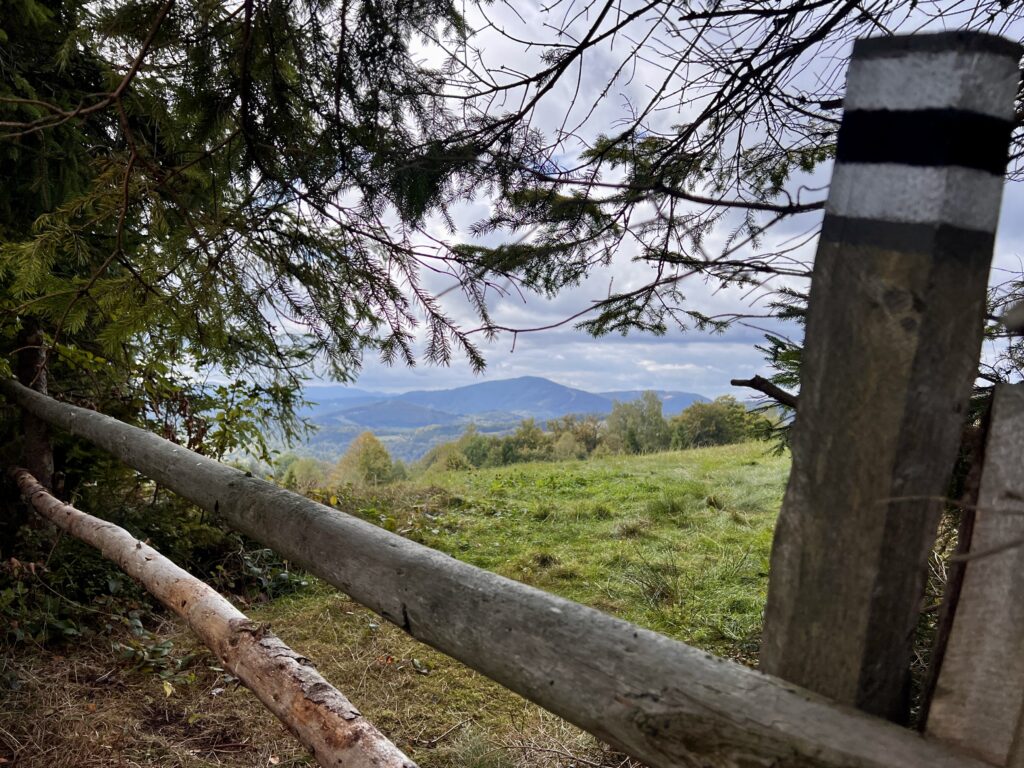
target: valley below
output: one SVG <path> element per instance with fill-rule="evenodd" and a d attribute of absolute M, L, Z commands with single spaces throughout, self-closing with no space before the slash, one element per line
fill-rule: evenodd
<path fill-rule="evenodd" d="M 311 386 L 303 393 L 309 404 L 299 413 L 317 428 L 295 452 L 326 461 L 335 461 L 361 432 L 370 430 L 384 443 L 392 457 L 408 462 L 418 460 L 432 447 L 455 439 L 472 425 L 482 435 L 502 435 L 513 431 L 523 419 L 533 419 L 539 423 L 571 414 L 604 416 L 610 413 L 615 402 L 631 402 L 640 398 L 644 390 L 628 390 L 593 393 L 565 386 L 541 377 L 521 377 L 513 379 L 491 381 L 450 389 L 387 393 L 342 386 Z M 693 403 L 709 401 L 702 395 L 689 392 L 654 390 L 662 402 L 664 417 L 675 415 Z"/>

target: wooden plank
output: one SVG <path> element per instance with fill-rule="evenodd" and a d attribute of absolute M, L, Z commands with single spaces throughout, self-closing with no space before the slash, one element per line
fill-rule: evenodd
<path fill-rule="evenodd" d="M 346 697 L 319 674 L 309 660 L 292 650 L 269 630 L 254 623 L 217 592 L 117 525 L 87 514 L 53 497 L 27 470 L 17 469 L 10 472 L 24 497 L 37 513 L 69 534 L 99 550 L 182 619 L 235 675 L 288 727 L 324 768 L 416 768 L 415 764 L 367 720 Z"/>
<path fill-rule="evenodd" d="M 997 765 L 1023 766 L 1024 756 L 1019 745 L 1021 720 L 1024 710 L 1024 518 L 1024 384 L 1000 385 L 996 390 L 970 552 L 954 622 L 927 723 L 927 732 Z"/>
<path fill-rule="evenodd" d="M 758 766 L 878 768 L 982 768 L 984 764 L 932 743 L 910 731 L 831 702 L 808 691 L 591 609 L 477 568 L 204 457 L 104 415 L 56 401 L 10 381 L 0 382 L 1 393 L 42 419 L 88 441 L 204 509 L 219 513 L 229 524 L 301 565 L 418 639 L 451 656 L 655 768 L 710 766 L 733 768 Z"/>
<path fill-rule="evenodd" d="M 1014 113 L 1020 48 L 1007 40 L 980 34 L 954 33 L 860 40 L 854 48 L 831 188 L 812 278 L 799 400 L 793 435 L 793 466 L 775 536 L 761 660 L 766 671 L 877 715 L 903 723 L 908 715 L 909 667 L 927 563 L 953 464 L 981 345 L 987 281 Z"/>

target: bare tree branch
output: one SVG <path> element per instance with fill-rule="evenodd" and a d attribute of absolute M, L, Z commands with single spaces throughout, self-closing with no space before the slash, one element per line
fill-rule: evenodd
<path fill-rule="evenodd" d="M 749 379 L 734 379 L 730 382 L 732 386 L 751 388 L 769 397 L 784 406 L 796 410 L 798 402 L 798 396 L 790 393 L 777 386 L 767 379 L 758 375 L 756 375 Z"/>

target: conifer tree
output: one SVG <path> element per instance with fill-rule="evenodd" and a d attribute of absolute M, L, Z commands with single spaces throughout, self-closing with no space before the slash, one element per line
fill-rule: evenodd
<path fill-rule="evenodd" d="M 0 25 L 0 169 L 11 182 L 0 193 L 0 373 L 9 374 L 20 333 L 36 332 L 48 366 L 90 367 L 88 378 L 134 396 L 184 368 L 246 378 L 253 396 L 291 413 L 290 392 L 315 363 L 342 379 L 355 375 L 365 351 L 393 362 L 448 362 L 461 353 L 475 369 L 484 364 L 471 332 L 526 331 L 494 323 L 487 301 L 512 286 L 551 295 L 586 278 L 626 247 L 651 268 L 650 279 L 603 297 L 569 319 L 594 333 L 722 327 L 737 316 L 711 316 L 686 302 L 688 278 L 757 287 L 770 279 L 804 279 L 808 265 L 789 247 L 765 251 L 765 231 L 781 220 L 821 210 L 823 195 L 793 188 L 794 180 L 832 157 L 846 45 L 853 37 L 931 27 L 1013 31 L 1022 10 L 1015 4 L 792 2 L 774 3 L 573 1 L 571 12 L 545 7 L 513 29 L 514 14 L 479 2 L 464 6 L 447 0 L 247 0 L 237 5 L 182 5 L 173 0 L 6 0 Z M 588 119 L 640 67 L 649 85 L 644 103 L 631 103 L 614 126 Z M 426 271 L 447 274 L 478 315 L 471 324 L 457 323 L 422 282 Z M 492 203 L 491 214 L 468 232 L 440 238 L 431 220 L 455 229 L 451 206 L 482 195 Z M 616 62 L 605 83 L 566 90 L 597 54 Z M 493 58 L 495 42 L 532 52 L 520 72 Z M 709 234 L 717 227 L 731 233 L 720 252 L 709 252 Z M 554 127 L 536 121 L 540 110 L 561 109 Z M 660 118 L 670 110 L 688 115 L 684 123 Z M 498 235 L 469 243 L 469 234 Z"/>

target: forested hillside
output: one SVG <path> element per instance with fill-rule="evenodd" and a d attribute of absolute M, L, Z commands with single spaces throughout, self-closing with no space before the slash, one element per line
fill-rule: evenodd
<path fill-rule="evenodd" d="M 415 391 L 395 394 L 377 393 L 355 388 L 318 386 L 308 388 L 304 393 L 310 402 L 301 412 L 317 428 L 299 448 L 300 453 L 328 461 L 336 460 L 361 431 L 370 430 L 383 440 L 393 456 L 407 462 L 419 460 L 434 446 L 455 439 L 470 426 L 482 434 L 507 434 L 526 418 L 541 423 L 568 415 L 606 417 L 616 402 L 628 403 L 638 400 L 644 392 L 637 390 L 595 394 L 564 386 L 540 377 L 523 377 L 515 379 L 490 381 L 447 390 Z M 679 413 L 694 402 L 707 401 L 705 397 L 691 392 L 657 392 L 666 417 Z"/>

